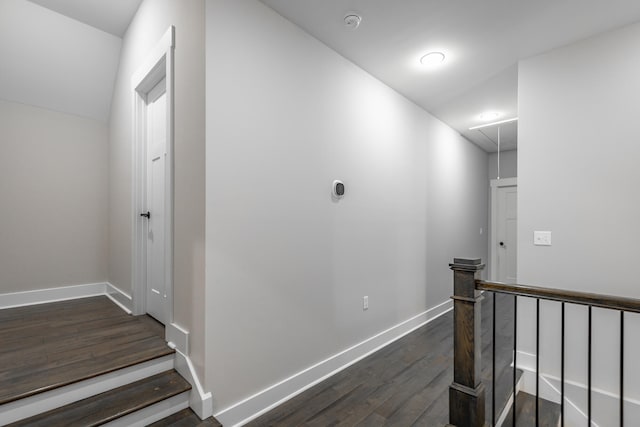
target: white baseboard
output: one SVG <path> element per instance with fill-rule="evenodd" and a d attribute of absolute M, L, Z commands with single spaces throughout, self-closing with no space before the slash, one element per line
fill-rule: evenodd
<path fill-rule="evenodd" d="M 215 415 L 216 419 L 226 426 L 241 426 L 256 418 L 331 376 L 337 373 L 440 316 L 444 314 L 453 308 L 453 300 L 448 300 L 436 306 L 388 329 L 322 361 L 229 407 L 218 411 Z"/>
<path fill-rule="evenodd" d="M 175 323 L 171 323 L 165 326 L 165 338 L 169 345 L 171 347 L 180 351 L 183 355 L 189 356 L 190 352 L 189 345 L 189 332 L 185 330 L 181 327 Z"/>
<path fill-rule="evenodd" d="M 196 414 L 202 419 L 208 418 L 213 415 L 213 409 L 212 396 L 210 392 L 205 393 L 194 367 L 189 357 L 189 332 L 185 330 L 175 323 L 172 323 L 166 326 L 166 340 L 169 346 L 176 350 L 175 357 L 175 369 L 193 386 L 189 398 L 189 405 Z"/>
<path fill-rule="evenodd" d="M 106 294 L 107 283 L 97 283 L 76 285 L 20 292 L 0 294 L 0 309 L 14 308 L 24 306 L 41 304 L 83 298 L 97 296 Z"/>
<path fill-rule="evenodd" d="M 62 301 L 92 297 L 104 295 L 130 315 L 132 311 L 132 297 L 107 281 L 101 283 L 96 283 L 76 285 L 11 293 L 0 294 L 0 309 L 4 309 L 43 304 Z"/>
<path fill-rule="evenodd" d="M 202 384 L 198 378 L 194 367 L 190 359 L 178 349 L 176 349 L 175 358 L 175 370 L 193 386 L 189 398 L 189 405 L 194 412 L 202 419 L 208 418 L 213 415 L 213 403 L 212 394 L 209 392 L 205 393 Z"/>
<path fill-rule="evenodd" d="M 133 304 L 132 297 L 112 284 L 107 281 L 105 292 L 108 297 L 117 305 L 121 308 L 128 314 L 132 314 Z"/>

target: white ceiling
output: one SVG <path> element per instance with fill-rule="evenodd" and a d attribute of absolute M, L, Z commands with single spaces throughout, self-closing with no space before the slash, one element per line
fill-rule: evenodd
<path fill-rule="evenodd" d="M 32 2 L 111 34 L 121 38 L 123 37 L 142 0 L 29 0 Z"/>
<path fill-rule="evenodd" d="M 467 129 L 480 123 L 479 114 L 486 109 L 501 111 L 506 119 L 517 113 L 517 61 L 584 38 L 640 20 L 640 0 L 537 0 L 533 1 L 487 0 L 260 0 L 335 50 L 445 122 L 487 151 L 497 151 L 489 130 L 484 131 L 489 137 Z M 436 70 L 428 71 L 420 66 L 419 57 L 433 49 L 447 53 L 447 61 Z M 355 31 L 346 28 L 342 19 L 349 12 L 355 12 L 362 16 L 361 26 Z M 501 143 L 515 148 L 515 124 L 501 134 Z"/>
<path fill-rule="evenodd" d="M 123 39 L 26 0 L 0 0 L 0 99 L 17 102 L 90 118 L 106 122 L 109 116 L 114 83 Z M 104 1 L 102 9 L 109 9 Z"/>
<path fill-rule="evenodd" d="M 443 103 L 431 111 L 436 116 L 488 152 L 497 151 L 497 127 L 486 128 L 478 130 L 469 130 L 469 128 L 483 123 L 478 117 L 481 111 L 495 111 L 503 114 L 502 119 L 517 117 L 517 94 L 518 72 L 517 64 L 513 64 L 458 96 Z M 516 123 L 501 126 L 500 150 L 516 149 Z"/>

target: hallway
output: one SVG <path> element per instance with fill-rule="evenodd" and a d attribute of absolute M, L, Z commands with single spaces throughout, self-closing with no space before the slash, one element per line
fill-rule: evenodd
<path fill-rule="evenodd" d="M 286 402 L 248 424 L 253 427 L 266 426 L 383 426 L 442 426 L 448 423 L 448 390 L 453 378 L 453 311 L 449 312 Z M 502 408 L 510 394 L 511 375 L 510 360 L 512 343 L 511 336 L 511 319 L 513 315 L 512 296 L 498 295 L 496 302 L 498 309 L 496 320 L 497 371 L 501 373 L 497 395 L 497 402 L 502 402 Z M 485 298 L 482 309 L 483 349 L 483 380 L 486 385 L 486 414 L 489 421 L 491 410 L 491 353 L 492 299 Z"/>

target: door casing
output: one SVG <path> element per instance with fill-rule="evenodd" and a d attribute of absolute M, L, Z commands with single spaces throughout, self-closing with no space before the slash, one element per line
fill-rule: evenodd
<path fill-rule="evenodd" d="M 148 55 L 143 63 L 133 75 L 131 81 L 131 89 L 133 100 L 133 149 L 132 176 L 132 222 L 133 226 L 132 251 L 132 266 L 133 314 L 139 315 L 146 313 L 147 262 L 146 249 L 147 240 L 145 219 L 140 216 L 146 206 L 147 177 L 146 158 L 146 110 L 146 94 L 164 78 L 166 79 L 167 123 L 167 154 L 165 166 L 165 249 L 164 272 L 167 296 L 165 309 L 167 326 L 173 321 L 173 255 L 174 157 L 174 81 L 173 77 L 175 29 L 172 25 Z"/>

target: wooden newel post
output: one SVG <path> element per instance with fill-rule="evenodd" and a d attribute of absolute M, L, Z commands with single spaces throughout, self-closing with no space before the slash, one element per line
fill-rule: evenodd
<path fill-rule="evenodd" d="M 458 427 L 480 427 L 485 425 L 485 394 L 484 387 L 481 381 L 481 293 L 475 289 L 475 281 L 480 272 L 484 267 L 480 259 L 467 259 L 455 258 L 450 267 L 454 272 L 454 294 L 452 298 L 454 302 L 454 379 L 449 392 L 449 424 Z"/>

